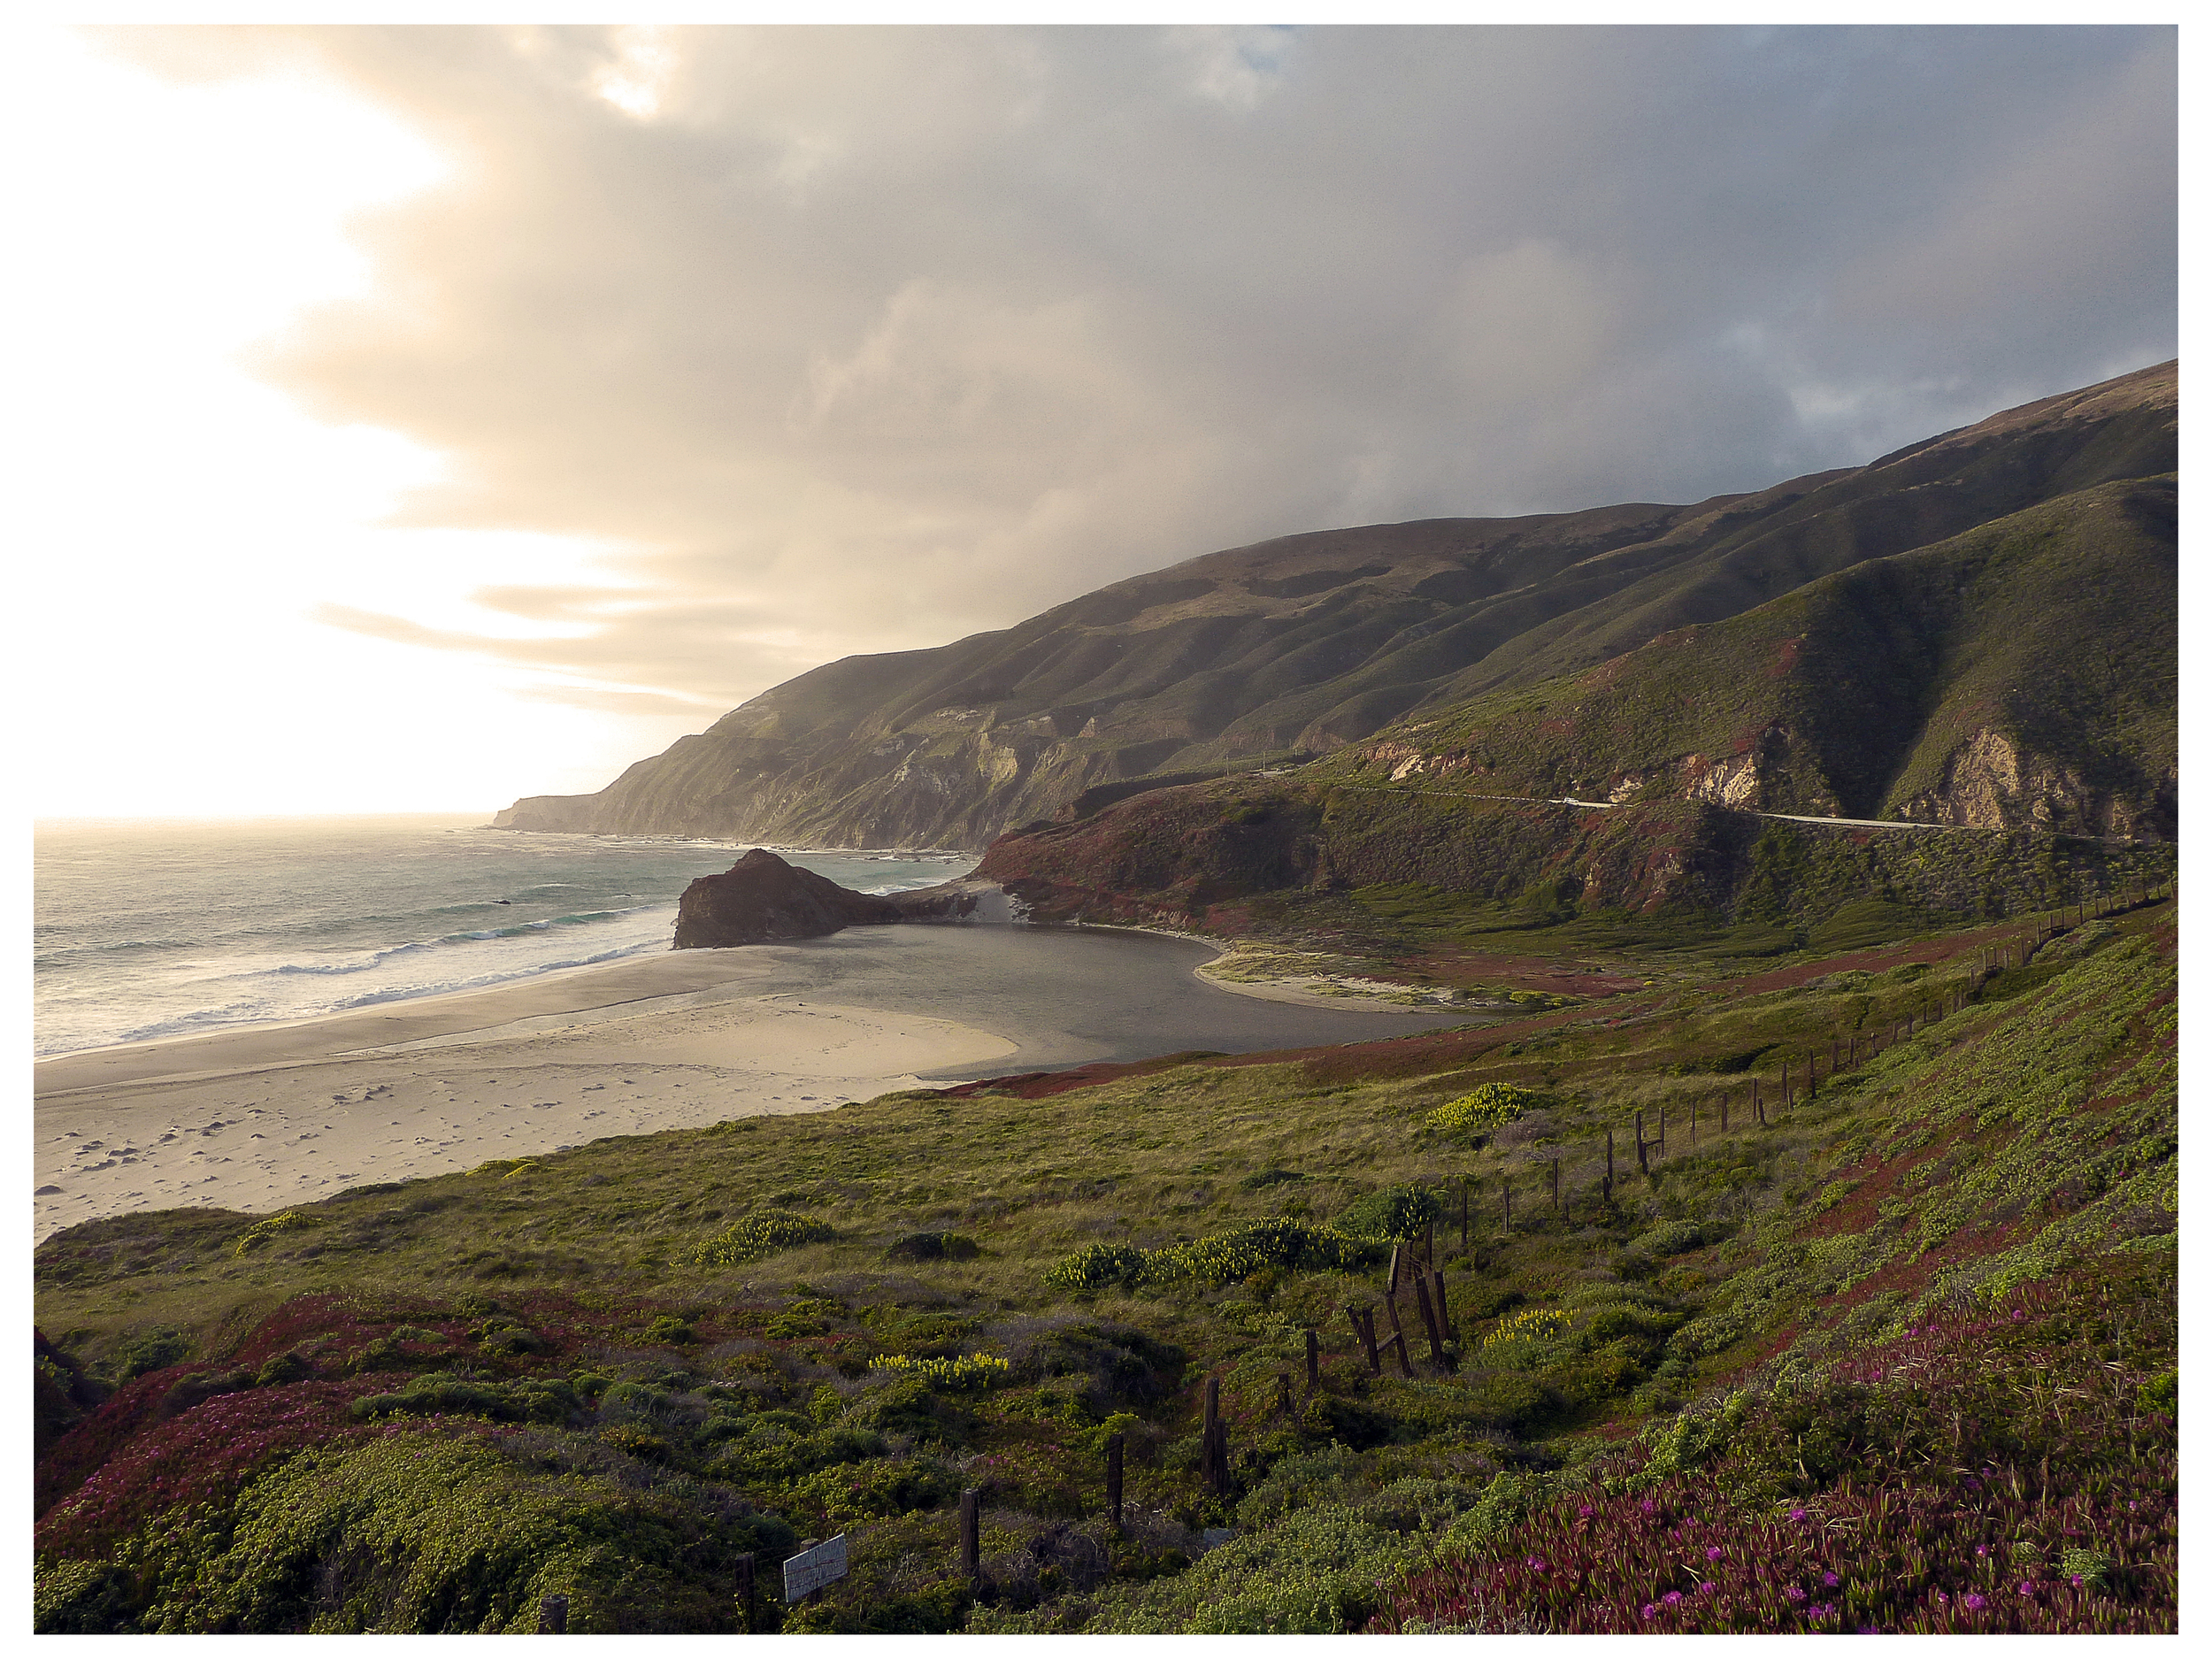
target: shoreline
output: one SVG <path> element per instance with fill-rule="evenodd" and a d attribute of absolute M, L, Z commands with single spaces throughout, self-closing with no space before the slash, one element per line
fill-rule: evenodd
<path fill-rule="evenodd" d="M 1372 1039 L 1378 1013 L 1400 1015 L 1408 1031 L 1464 1021 L 1462 1015 L 1397 1007 L 1294 1006 L 1195 974 L 1219 945 L 1127 929 L 913 926 L 861 928 L 799 943 L 658 953 L 278 1025 L 237 1028 L 54 1056 L 34 1065 L 34 1235 L 131 1211 L 199 1204 L 263 1213 L 367 1183 L 461 1172 L 492 1159 L 534 1156 L 611 1136 L 699 1126 L 738 1118 L 827 1110 L 845 1102 L 1020 1071 L 1055 1070 L 1200 1048 L 1244 1052 Z"/>
<path fill-rule="evenodd" d="M 449 993 L 338 1015 L 55 1056 L 35 1065 L 34 1235 L 129 1211 L 198 1204 L 260 1213 L 329 1195 L 351 1185 L 458 1172 L 494 1158 L 533 1156 L 603 1137 L 701 1125 L 733 1118 L 828 1110 L 847 1101 L 925 1085 L 921 1072 L 988 1064 L 1017 1051 L 1012 1040 L 958 1022 L 800 999 L 770 988 L 777 962 L 741 950 L 668 953 L 557 972 L 517 984 Z"/>

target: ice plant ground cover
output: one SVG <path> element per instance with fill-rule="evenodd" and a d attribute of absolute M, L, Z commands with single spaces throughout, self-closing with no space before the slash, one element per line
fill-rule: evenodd
<path fill-rule="evenodd" d="M 2153 1631 L 2175 1627 L 2177 1096 L 2174 906 L 2163 902 L 2025 944 L 2004 926 L 1717 967 L 1656 948 L 1601 965 L 1640 988 L 1613 1001 L 1479 1031 L 1456 1049 L 1414 1041 L 1257 1059 L 1185 1057 L 1066 1092 L 896 1095 L 821 1114 L 605 1141 L 526 1163 L 342 1194 L 284 1224 L 211 1210 L 134 1216 L 71 1229 L 39 1250 L 35 1620 L 49 1631 L 528 1631 L 551 1593 L 580 1632 Z M 1389 1253 L 1432 1235 L 1449 1295 L 1440 1365 L 1402 1290 L 1412 1372 L 1372 1374 L 1344 1308 L 1377 1306 Z M 850 1574 L 797 1608 L 735 1601 L 736 1563 L 836 1532 L 850 1542 Z M 1667 1143 L 1604 1190 L 1605 1137 L 1665 1111 Z M 1199 1417 L 1206 1377 L 1217 1377 L 1231 1453 L 1226 1492 L 1203 1480 Z M 1520 1093 L 1483 1143 L 1432 1114 L 1491 1085 Z M 980 1494 L 983 1583 L 959 1571 L 956 1502 Z M 1778 1107 L 1779 1064 L 1818 1051 L 1818 1094 Z M 1125 1448 L 1125 1529 L 1104 1525 L 1104 1451 Z M 1750 1076 L 1767 1079 L 1765 1124 L 1741 1110 Z"/>
<path fill-rule="evenodd" d="M 2170 1370 L 2176 1307 L 2159 1266 L 2135 1265 L 2119 1283 L 2089 1276 L 2003 1297 L 1995 1309 L 1971 1301 L 1932 1311 L 1901 1337 L 1812 1376 L 1786 1377 L 1755 1402 L 1738 1398 L 1628 1455 L 1475 1552 L 1412 1574 L 1370 1628 L 1386 1631 L 1499 1628 L 1502 1624 L 1566 1632 L 2131 1632 L 2172 1630 L 2177 1601 L 2177 1429 Z"/>

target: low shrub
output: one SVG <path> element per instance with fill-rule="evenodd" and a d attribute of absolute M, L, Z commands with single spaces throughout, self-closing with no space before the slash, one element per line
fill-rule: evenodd
<path fill-rule="evenodd" d="M 833 1237 L 833 1231 L 825 1223 L 784 1211 L 759 1210 L 745 1217 L 697 1248 L 694 1259 L 705 1267 L 726 1267 L 740 1265 L 800 1245 L 825 1241 Z"/>
<path fill-rule="evenodd" d="M 1440 1195 L 1431 1188 L 1409 1185 L 1394 1185 L 1364 1195 L 1348 1207 L 1336 1224 L 1345 1233 L 1359 1236 L 1402 1241 L 1419 1237 L 1425 1228 L 1442 1217 L 1445 1208 Z"/>
<path fill-rule="evenodd" d="M 1279 1217 L 1250 1223 L 1194 1240 L 1146 1252 L 1127 1247 L 1093 1244 L 1048 1270 L 1046 1283 L 1064 1288 L 1090 1289 L 1193 1279 L 1212 1286 L 1239 1282 L 1271 1267 L 1289 1271 L 1348 1271 L 1371 1263 L 1381 1254 L 1378 1244 L 1334 1227 Z"/>
<path fill-rule="evenodd" d="M 1010 1365 L 1004 1358 L 987 1355 L 972 1355 L 949 1358 L 918 1357 L 889 1354 L 877 1358 L 871 1363 L 871 1370 L 922 1378 L 933 1386 L 952 1390 L 989 1387 L 1005 1383 L 1010 1377 Z"/>
<path fill-rule="evenodd" d="M 1429 1127 L 1449 1133 L 1484 1137 L 1544 1103 L 1545 1096 L 1509 1084 L 1486 1082 L 1470 1093 L 1448 1102 L 1429 1113 L 1425 1120 Z"/>

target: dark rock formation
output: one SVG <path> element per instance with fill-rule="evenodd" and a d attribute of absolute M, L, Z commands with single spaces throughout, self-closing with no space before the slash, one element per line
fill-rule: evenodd
<path fill-rule="evenodd" d="M 814 872 L 791 865 L 764 848 L 747 852 L 726 873 L 695 879 L 680 896 L 674 949 L 717 948 L 824 936 L 850 926 L 895 923 L 902 919 L 900 909 L 887 899 L 850 891 Z"/>

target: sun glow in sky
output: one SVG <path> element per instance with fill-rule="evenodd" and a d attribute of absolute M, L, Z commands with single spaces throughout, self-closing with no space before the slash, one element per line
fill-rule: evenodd
<path fill-rule="evenodd" d="M 406 437 L 364 425 L 325 425 L 251 372 L 255 349 L 311 306 L 363 292 L 369 271 L 346 234 L 352 215 L 442 188 L 452 164 L 389 114 L 302 69 L 180 86 L 109 58 L 93 40 L 50 28 L 25 40 L 12 96 L 15 153 L 41 158 L 18 174 L 18 314 L 29 319 L 12 354 L 30 514 L 15 553 L 35 711 L 28 740 L 32 809 L 39 817 L 227 816 L 358 811 L 492 810 L 519 794 L 596 787 L 625 763 L 712 718 L 718 707 L 625 718 L 544 700 L 574 677 L 529 672 L 459 652 L 369 637 L 316 620 L 324 608 L 403 612 L 427 626 L 494 636 L 526 631 L 516 619 L 470 602 L 480 588 L 525 580 L 615 587 L 591 541 L 505 529 L 410 526 L 388 520 L 406 493 L 439 480 L 440 457 Z"/>
<path fill-rule="evenodd" d="M 2175 354 L 2177 34 L 2171 28 L 671 28 L 505 27 L 25 31 L 12 35 L 12 399 L 30 805 L 49 818 L 494 810 L 525 794 L 585 792 L 767 687 L 841 656 L 933 647 L 1210 550 L 1341 525 L 1700 500 L 1844 465 Z"/>

